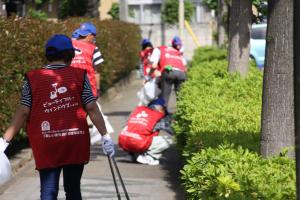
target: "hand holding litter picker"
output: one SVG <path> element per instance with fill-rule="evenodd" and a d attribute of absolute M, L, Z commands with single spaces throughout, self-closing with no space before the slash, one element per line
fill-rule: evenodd
<path fill-rule="evenodd" d="M 114 144 L 109 134 L 105 134 L 102 138 L 102 146 L 104 154 L 109 156 L 112 157 L 113 157 L 115 153 L 115 149 Z"/>

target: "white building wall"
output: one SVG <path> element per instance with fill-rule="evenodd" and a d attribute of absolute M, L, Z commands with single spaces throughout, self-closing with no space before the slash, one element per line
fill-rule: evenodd
<path fill-rule="evenodd" d="M 177 26 L 165 26 L 165 27 L 161 25 L 141 25 L 141 33 L 143 38 L 149 38 L 152 42 L 154 46 L 166 45 L 170 45 L 171 41 L 174 36 L 179 35 L 179 30 Z M 191 24 L 191 26 L 201 46 L 213 45 L 213 38 L 212 40 L 213 31 L 212 27 L 210 23 L 201 23 L 199 24 Z M 191 36 L 186 29 L 184 29 L 183 33 L 183 38 L 181 38 L 184 44 L 184 54 L 186 58 L 186 59 L 190 60 L 192 58 L 193 54 L 194 51 L 197 47 Z"/>
<path fill-rule="evenodd" d="M 160 13 L 160 8 L 156 8 L 163 3 L 163 0 L 120 0 L 121 5 L 128 6 L 127 15 L 123 15 L 122 20 L 134 23 L 140 24 L 142 38 L 149 38 L 154 45 L 155 46 L 166 45 L 170 45 L 170 41 L 174 36 L 179 35 L 178 25 L 172 25 L 174 26 L 160 24 L 161 20 Z M 198 40 L 201 46 L 213 45 L 213 24 L 214 18 L 211 13 L 201 2 L 201 0 L 193 0 L 196 7 L 195 14 L 194 18 L 190 24 L 192 29 Z M 192 57 L 194 51 L 197 47 L 191 36 L 186 29 L 183 31 L 184 35 L 182 39 L 185 47 L 184 55 L 189 61 Z M 148 7 L 152 5 L 152 13 L 149 13 Z M 121 10 L 125 10 L 122 7 Z"/>

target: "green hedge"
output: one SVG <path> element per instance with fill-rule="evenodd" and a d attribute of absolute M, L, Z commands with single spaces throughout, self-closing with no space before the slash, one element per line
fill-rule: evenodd
<path fill-rule="evenodd" d="M 263 159 L 257 154 L 241 148 L 236 149 L 232 146 L 226 145 L 215 149 L 209 148 L 202 151 L 191 158 L 185 166 L 182 172 L 182 179 L 184 180 L 184 184 L 190 199 L 199 200 L 203 199 L 208 200 L 221 200 L 225 199 L 236 200 L 296 200 L 295 173 L 295 163 L 286 157 L 276 157 L 268 159 Z"/>
<path fill-rule="evenodd" d="M 73 30 L 79 26 L 81 22 L 87 21 L 91 21 L 96 25 L 98 32 L 96 40 L 105 61 L 100 67 L 101 77 L 101 89 L 104 91 L 117 81 L 131 72 L 136 66 L 138 62 L 139 42 L 141 38 L 139 27 L 136 25 L 119 21 L 110 20 L 104 21 L 100 21 L 96 19 L 78 18 L 73 18 L 57 22 L 58 23 L 28 19 L 23 19 L 19 20 L 0 18 L 0 67 L 0 129 L 2 134 L 8 124 L 19 101 L 23 77 L 26 71 L 43 66 L 46 62 L 44 56 L 44 47 L 45 43 L 50 36 L 56 33 L 66 34 L 70 36 Z"/>
<path fill-rule="evenodd" d="M 188 198 L 197 200 L 224 199 L 238 200 L 263 199 L 277 200 L 286 199 L 295 199 L 295 162 L 285 157 L 266 159 L 261 158 L 258 154 L 259 150 L 262 85 L 262 72 L 251 66 L 249 74 L 244 79 L 237 74 L 229 74 L 227 70 L 226 51 L 213 48 L 201 48 L 196 51 L 188 73 L 188 79 L 179 93 L 177 104 L 177 110 L 175 114 L 175 123 L 173 127 L 176 132 L 177 144 L 186 159 L 187 163 L 181 172 L 183 182 Z"/>
<path fill-rule="evenodd" d="M 227 61 L 223 59 L 219 60 L 211 60 L 216 54 L 218 59 L 220 54 L 224 51 L 211 53 L 212 49 L 210 48 L 207 54 L 203 49 L 196 51 L 195 58 L 201 57 L 207 59 L 209 56 L 211 61 L 200 61 L 196 62 L 192 61 L 192 65 L 188 73 L 188 80 L 184 85 L 180 92 L 177 104 L 175 131 L 179 134 L 177 136 L 178 142 L 184 151 L 188 153 L 196 152 L 203 148 L 210 147 L 215 147 L 225 142 L 238 144 L 248 148 L 254 151 L 258 151 L 260 127 L 261 101 L 262 81 L 262 73 L 251 66 L 249 74 L 246 78 L 242 78 L 237 74 L 231 74 L 227 73 Z M 226 58 L 226 55 L 221 57 Z"/>

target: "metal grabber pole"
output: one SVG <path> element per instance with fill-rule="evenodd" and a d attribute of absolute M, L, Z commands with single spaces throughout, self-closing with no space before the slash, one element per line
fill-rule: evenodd
<path fill-rule="evenodd" d="M 125 194 L 127 200 L 131 200 L 130 199 L 128 195 L 128 192 L 127 191 L 124 183 L 119 170 L 116 162 L 113 156 L 112 158 L 113 162 L 118 175 L 120 181 L 122 185 L 123 190 Z"/>
<path fill-rule="evenodd" d="M 108 154 L 107 156 L 109 163 L 110 168 L 113 178 L 114 183 L 116 190 L 118 198 L 118 200 L 121 200 L 121 198 L 118 188 L 114 172 L 111 162 L 110 156 Z"/>

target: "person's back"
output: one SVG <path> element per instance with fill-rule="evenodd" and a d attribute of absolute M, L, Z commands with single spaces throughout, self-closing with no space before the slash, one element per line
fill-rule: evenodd
<path fill-rule="evenodd" d="M 153 47 L 153 46 L 149 39 L 143 39 L 141 43 L 141 50 L 139 54 L 141 63 L 140 69 L 142 74 L 145 79 L 146 77 L 150 71 L 151 65 L 150 58 L 154 48 Z"/>
<path fill-rule="evenodd" d="M 93 57 L 94 51 L 96 47 L 94 44 L 90 43 L 80 40 L 72 40 L 72 43 L 74 47 L 75 51 L 75 56 L 72 61 L 71 66 L 72 67 L 77 68 L 84 69 L 87 71 L 87 75 L 90 81 L 90 82 L 94 96 L 97 96 L 97 86 L 95 74 L 95 70 L 93 66 Z"/>
<path fill-rule="evenodd" d="M 182 40 L 176 36 L 172 39 L 172 43 L 171 47 L 163 46 L 154 49 L 150 59 L 152 63 L 152 67 L 150 73 L 154 73 L 157 69 L 160 73 L 159 76 L 161 76 L 160 87 L 161 85 L 161 94 L 158 96 L 166 101 L 166 105 L 168 105 L 169 99 L 172 89 L 173 84 L 176 93 L 178 92 L 182 84 L 186 79 L 186 73 L 187 69 L 185 60 L 180 50 L 182 47 Z"/>
<path fill-rule="evenodd" d="M 45 47 L 46 53 L 45 53 L 48 64 L 42 68 L 29 71 L 26 75 L 23 86 L 21 102 L 10 125 L 0 139 L 0 150 L 4 151 L 9 144 L 8 142 L 17 134 L 25 122 L 27 123 L 27 133 L 31 145 L 36 166 L 40 176 L 40 191 L 42 200 L 57 199 L 59 181 L 61 172 L 63 172 L 64 188 L 67 199 L 76 199 L 81 200 L 80 182 L 84 167 L 89 162 L 89 136 L 86 115 L 89 115 L 99 131 L 103 136 L 103 143 L 102 145 L 104 153 L 113 156 L 114 154 L 114 146 L 112 140 L 108 134 L 101 114 L 96 104 L 85 70 L 81 69 L 76 69 L 69 67 L 74 54 L 74 49 L 70 38 L 64 35 L 55 35 L 47 41 Z"/>

